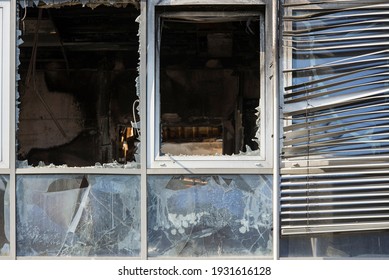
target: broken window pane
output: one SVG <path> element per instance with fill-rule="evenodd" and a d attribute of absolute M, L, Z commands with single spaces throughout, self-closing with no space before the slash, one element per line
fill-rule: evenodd
<path fill-rule="evenodd" d="M 29 175 L 17 177 L 17 255 L 22 256 L 138 256 L 140 251 L 140 176 L 110 175 Z"/>
<path fill-rule="evenodd" d="M 159 77 L 161 137 L 161 154 L 176 155 L 198 155 L 202 156 L 217 155 L 229 155 L 238 154 L 259 155 L 260 125 L 260 15 L 242 11 L 238 11 L 221 15 L 216 11 L 192 12 L 165 12 L 166 8 L 159 14 L 160 23 L 159 48 L 157 52 L 159 56 Z"/>
<path fill-rule="evenodd" d="M 10 253 L 10 214 L 9 193 L 9 186 L 8 188 L 9 180 L 9 176 L 0 175 L 0 256 L 8 256 Z"/>
<path fill-rule="evenodd" d="M 20 8 L 21 45 L 19 58 L 21 63 L 18 70 L 21 78 L 18 85 L 20 96 L 18 134 L 18 160 L 28 160 L 29 165 L 37 166 L 39 163 L 74 166 L 93 166 L 96 162 L 105 163 L 117 162 L 123 164 L 134 161 L 133 167 L 139 167 L 139 130 L 138 99 L 135 80 L 138 75 L 139 50 L 138 35 L 139 24 L 134 21 L 140 12 L 130 4 L 124 8 L 101 6 L 93 9 L 79 5 L 72 5 L 56 9 Z"/>
<path fill-rule="evenodd" d="M 148 179 L 148 252 L 150 257 L 161 256 L 183 256 L 187 257 L 208 256 L 271 256 L 272 252 L 272 177 L 265 175 L 233 175 L 207 176 L 180 175 L 176 176 L 153 176 Z"/>

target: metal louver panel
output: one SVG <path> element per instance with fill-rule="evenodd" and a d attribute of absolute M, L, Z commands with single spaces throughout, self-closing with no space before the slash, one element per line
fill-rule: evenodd
<path fill-rule="evenodd" d="M 360 231 L 389 229 L 389 42 L 388 38 L 389 24 L 389 5 L 386 0 L 378 1 L 353 1 L 285 0 L 283 6 L 283 45 L 285 57 L 284 78 L 285 83 L 283 113 L 284 117 L 280 207 L 281 219 L 281 231 L 283 235 Z"/>

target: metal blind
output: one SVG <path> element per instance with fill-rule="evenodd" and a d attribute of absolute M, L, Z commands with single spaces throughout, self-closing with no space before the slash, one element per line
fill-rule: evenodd
<path fill-rule="evenodd" d="M 283 42 L 285 58 L 284 77 L 285 84 L 283 114 L 284 118 L 281 181 L 281 231 L 282 235 L 374 230 L 389 229 L 389 31 L 389 3 L 385 1 L 312 1 L 286 0 L 283 6 Z"/>

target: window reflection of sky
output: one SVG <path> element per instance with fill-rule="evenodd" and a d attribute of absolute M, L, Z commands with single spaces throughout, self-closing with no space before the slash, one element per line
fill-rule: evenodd
<path fill-rule="evenodd" d="M 389 129 L 389 70 L 388 57 L 389 35 L 385 33 L 389 27 L 388 13 L 381 10 L 362 11 L 348 10 L 329 15 L 323 14 L 316 18 L 301 19 L 293 23 L 294 36 L 289 37 L 284 43 L 292 48 L 293 59 L 292 64 L 293 71 L 292 86 L 287 87 L 286 100 L 287 105 L 300 101 L 307 101 L 307 112 L 291 115 L 292 120 L 294 125 L 298 124 L 311 123 L 308 125 L 302 125 L 300 130 L 310 130 L 310 138 L 304 134 L 293 143 L 295 147 L 310 145 L 310 153 L 324 154 L 329 153 L 343 155 L 366 155 L 378 153 L 387 153 Z M 310 101 L 316 99 L 325 101 L 336 96 L 340 98 L 357 93 L 384 89 L 388 87 L 388 91 L 347 102 L 340 102 L 331 107 L 316 110 L 309 105 Z M 302 15 L 308 14 L 305 10 Z"/>
<path fill-rule="evenodd" d="M 272 213 L 272 183 L 271 176 L 263 175 L 215 175 L 211 176 L 189 175 L 178 175 L 174 176 L 152 176 L 148 181 L 148 228 L 149 256 L 226 256 L 269 255 L 271 243 Z"/>

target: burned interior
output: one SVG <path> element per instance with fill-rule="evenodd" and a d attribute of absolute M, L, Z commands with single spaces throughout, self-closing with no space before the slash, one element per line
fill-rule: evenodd
<path fill-rule="evenodd" d="M 157 14 L 159 29 L 157 36 L 157 57 L 159 65 L 158 69 L 160 100 L 161 154 L 176 155 L 217 155 L 252 154 L 259 151 L 260 123 L 260 13 L 253 13 L 237 6 L 197 7 L 174 8 L 158 7 Z"/>
<path fill-rule="evenodd" d="M 122 163 L 139 162 L 139 123 L 137 87 L 135 80 L 138 75 L 139 55 L 138 22 L 139 11 L 133 4 L 117 7 L 100 5 L 92 8 L 79 5 L 66 5 L 54 8 L 42 7 L 19 7 L 19 24 L 22 42 L 19 46 L 19 84 L 18 159 L 34 166 L 40 163 L 73 166 L 92 166 L 97 162 L 104 163 L 117 162 Z M 223 8 L 223 12 L 210 7 L 157 9 L 159 27 L 156 74 L 159 81 L 160 99 L 160 116 L 161 154 L 184 155 L 219 155 L 248 154 L 259 151 L 260 125 L 260 13 L 253 13 L 237 6 Z"/>
<path fill-rule="evenodd" d="M 100 5 L 92 8 L 79 5 L 70 5 L 53 8 L 31 6 L 26 8 L 19 5 L 19 25 L 22 42 L 19 46 L 19 54 L 20 64 L 18 70 L 21 79 L 18 84 L 19 98 L 19 119 L 17 136 L 18 144 L 18 160 L 27 160 L 29 165 L 37 166 L 41 161 L 47 164 L 65 164 L 69 166 L 92 166 L 97 162 L 104 163 L 116 162 L 123 163 L 136 161 L 137 145 L 139 138 L 136 124 L 139 120 L 138 109 L 138 97 L 136 93 L 136 78 L 138 74 L 139 53 L 138 24 L 135 19 L 139 16 L 139 10 L 133 5 L 129 4 L 118 7 Z"/>

